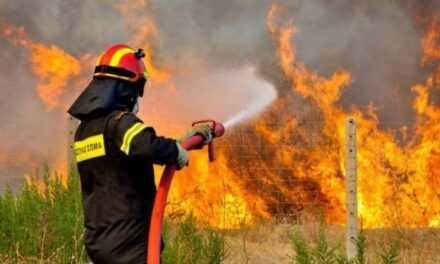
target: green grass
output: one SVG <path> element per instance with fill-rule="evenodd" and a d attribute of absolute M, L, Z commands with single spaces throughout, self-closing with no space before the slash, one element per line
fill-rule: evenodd
<path fill-rule="evenodd" d="M 226 250 L 225 239 L 221 232 L 206 228 L 198 228 L 196 221 L 197 220 L 190 216 L 176 224 L 172 225 L 167 223 L 165 228 L 164 237 L 166 246 L 162 256 L 163 263 L 200 263 L 213 264 L 220 263 L 226 258 Z"/>
<path fill-rule="evenodd" d="M 75 170 L 71 170 L 64 185 L 59 174 L 52 171 L 47 165 L 40 172 L 32 176 L 31 184 L 25 184 L 22 189 L 15 193 L 8 189 L 0 197 L 0 263 L 88 263 L 82 238 L 84 229 L 79 177 Z M 221 262 L 225 256 L 225 243 L 223 235 L 219 232 L 208 228 L 196 227 L 196 220 L 192 217 L 187 217 L 180 221 L 167 222 L 164 237 L 167 246 L 163 254 L 163 263 L 168 264 L 189 263 L 212 264 Z M 36 184 L 39 178 L 44 184 Z"/>
<path fill-rule="evenodd" d="M 45 166 L 40 177 L 36 175 L 32 176 L 32 183 L 37 178 L 42 178 L 45 188 L 40 187 L 36 184 L 25 184 L 22 189 L 15 195 L 9 188 L 0 197 L 0 261 L 9 263 L 83 263 L 86 258 L 82 241 L 83 227 L 83 218 L 78 177 L 73 169 L 64 187 L 60 175 L 50 171 L 49 167 Z"/>

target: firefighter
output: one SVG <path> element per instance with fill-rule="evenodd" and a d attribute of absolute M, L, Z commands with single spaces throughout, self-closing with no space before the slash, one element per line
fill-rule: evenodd
<path fill-rule="evenodd" d="M 107 50 L 98 58 L 93 79 L 67 112 L 82 122 L 77 129 L 73 146 L 80 176 L 85 220 L 85 243 L 88 255 L 94 264 L 143 264 L 146 259 L 146 240 L 156 189 L 154 179 L 153 164 L 167 165 L 175 163 L 179 169 L 183 167 L 189 162 L 187 153 L 176 140 L 158 136 L 153 128 L 135 116 L 138 108 L 138 98 L 143 96 L 145 84 L 147 80 L 146 68 L 143 59 L 145 55 L 141 49 L 136 51 L 125 45 L 115 45 Z M 185 138 L 198 134 L 202 135 L 208 143 L 211 138 L 211 129 L 206 125 L 199 125 L 187 132 Z"/>

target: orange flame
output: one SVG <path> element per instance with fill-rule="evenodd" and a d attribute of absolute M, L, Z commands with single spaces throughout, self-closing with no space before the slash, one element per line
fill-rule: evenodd
<path fill-rule="evenodd" d="M 422 42 L 424 52 L 424 56 L 422 62 L 422 66 L 427 66 L 429 62 L 436 63 L 440 58 L 440 49 L 439 45 L 440 39 L 440 14 L 436 14 L 433 18 L 430 23 L 425 37 Z M 440 65 L 438 65 L 433 74 L 432 80 L 436 85 L 440 84 Z"/>
<path fill-rule="evenodd" d="M 40 98 L 46 105 L 48 110 L 52 110 L 59 105 L 59 100 L 67 86 L 69 80 L 80 73 L 80 63 L 76 58 L 62 50 L 62 49 L 53 45 L 49 46 L 46 46 L 41 43 L 30 41 L 23 27 L 14 27 L 10 25 L 0 25 L 3 29 L 1 35 L 7 39 L 14 45 L 22 46 L 28 49 L 31 53 L 30 61 L 32 65 L 33 72 L 37 77 L 40 82 L 37 87 L 37 92 Z"/>
<path fill-rule="evenodd" d="M 344 170 L 344 120 L 349 114 L 354 116 L 358 123 L 358 140 L 359 208 L 364 227 L 376 227 L 393 225 L 414 226 L 438 226 L 440 217 L 439 181 L 435 177 L 439 172 L 438 162 L 440 155 L 437 150 L 439 146 L 439 108 L 429 103 L 429 92 L 433 84 L 433 76 L 429 78 L 427 85 L 417 85 L 413 89 L 417 94 L 414 104 L 418 116 L 417 136 L 408 144 L 402 147 L 397 141 L 395 135 L 396 131 L 384 131 L 379 128 L 379 121 L 372 105 L 366 114 L 355 108 L 352 113 L 345 113 L 335 105 L 341 94 L 342 89 L 351 84 L 351 75 L 345 71 L 338 71 L 328 79 L 321 76 L 307 68 L 304 64 L 298 61 L 291 40 L 297 31 L 292 25 L 278 26 L 275 22 L 276 15 L 283 10 L 279 6 L 273 5 L 268 14 L 267 20 L 269 31 L 272 35 L 276 44 L 281 68 L 291 83 L 293 91 L 312 101 L 320 111 L 324 119 L 322 126 L 322 137 L 328 140 L 335 149 L 330 149 L 325 145 L 318 143 L 316 148 L 304 151 L 300 149 L 286 150 L 277 159 L 294 168 L 291 176 L 308 178 L 318 183 L 323 194 L 329 200 L 326 215 L 327 222 L 343 224 L 345 215 L 345 193 L 343 176 Z M 432 60 L 438 61 L 438 21 L 435 19 L 423 43 L 425 50 L 425 61 Z M 256 130 L 279 141 L 281 135 L 303 133 L 298 131 L 297 121 L 293 119 L 291 128 L 284 127 L 274 132 L 262 121 Z M 290 157 L 301 157 L 301 159 L 285 158 Z"/>
<path fill-rule="evenodd" d="M 55 46 L 47 47 L 38 43 L 32 43 L 31 48 L 32 53 L 31 60 L 34 74 L 38 77 L 41 83 L 38 85 L 37 89 L 39 97 L 46 103 L 48 109 L 52 109 L 59 105 L 59 99 L 63 94 L 68 82 L 73 76 L 77 76 L 80 72 L 80 64 L 78 60 L 61 49 Z"/>
<path fill-rule="evenodd" d="M 354 79 L 348 71 L 341 69 L 328 76 L 322 76 L 301 62 L 292 42 L 300 31 L 291 23 L 284 25 L 278 20 L 284 8 L 273 4 L 267 15 L 267 28 L 275 44 L 280 70 L 290 85 L 290 90 L 286 96 L 281 98 L 258 120 L 249 137 L 242 140 L 245 147 L 231 150 L 224 146 L 220 148 L 217 163 L 207 165 L 206 153 L 191 153 L 190 168 L 178 173 L 172 187 L 169 215 L 177 215 L 190 211 L 203 221 L 218 227 L 237 227 L 243 224 L 256 222 L 260 218 L 270 218 L 276 211 L 301 212 L 309 205 L 318 206 L 324 210 L 326 221 L 330 223 L 345 223 L 344 147 L 345 119 L 350 115 L 356 117 L 358 128 L 359 212 L 364 227 L 377 227 L 399 225 L 411 227 L 420 226 L 440 226 L 440 138 L 440 107 L 432 103 L 431 92 L 440 85 L 440 16 L 433 17 L 422 43 L 424 54 L 421 66 L 428 68 L 434 65 L 434 71 L 424 83 L 415 85 L 412 89 L 416 95 L 413 106 L 418 118 L 414 135 L 401 144 L 396 138 L 398 132 L 407 133 L 408 127 L 395 130 L 382 128 L 373 104 L 367 110 L 355 108 L 350 112 L 345 112 L 336 104 L 345 88 L 349 89 Z M 47 46 L 30 40 L 22 27 L 1 26 L 0 34 L 14 45 L 25 47 L 30 51 L 33 71 L 40 81 L 37 88 L 38 94 L 50 110 L 56 107 L 70 79 L 80 73 L 80 62 L 57 46 Z M 152 16 L 141 13 L 150 5 L 149 1 L 141 0 L 132 1 L 126 0 L 116 7 L 125 18 L 128 30 L 134 34 L 131 45 L 143 47 L 147 50 L 147 64 L 153 81 L 171 83 L 172 67 L 167 65 L 158 68 L 156 58 L 157 48 L 154 44 L 158 40 L 160 33 Z M 286 111 L 291 103 L 290 98 L 298 95 L 313 107 L 312 113 L 321 118 L 310 128 L 290 111 Z M 276 118 L 283 121 L 282 125 L 274 126 L 270 123 Z M 273 151 L 264 147 L 278 144 L 282 146 Z M 253 141 L 259 136 L 263 141 L 260 147 Z M 234 143 L 234 132 L 226 139 Z M 284 208 L 274 209 L 277 204 L 281 207 L 286 204 Z M 252 159 L 245 159 L 245 155 L 251 155 Z M 283 171 L 277 171 L 275 167 L 280 167 Z M 256 183 L 251 188 L 253 178 Z M 296 146 L 291 142 L 300 142 Z"/>
<path fill-rule="evenodd" d="M 115 6 L 115 7 L 122 15 L 126 21 L 127 28 L 133 35 L 130 45 L 134 47 L 142 47 L 146 52 L 145 61 L 149 77 L 149 81 L 160 83 L 169 82 L 171 75 L 170 71 L 159 67 L 155 64 L 153 55 L 154 53 L 153 43 L 158 39 L 158 30 L 155 22 L 152 16 L 146 15 L 143 13 L 139 13 L 139 10 L 146 12 L 151 5 L 150 1 L 146 0 L 139 0 L 133 1 L 125 0 Z"/>

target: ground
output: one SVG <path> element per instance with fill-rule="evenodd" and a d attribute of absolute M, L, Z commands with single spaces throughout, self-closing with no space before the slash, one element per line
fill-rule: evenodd
<path fill-rule="evenodd" d="M 226 239 L 228 246 L 228 254 L 225 263 L 230 264 L 240 264 L 244 263 L 261 264 L 272 264 L 293 263 L 292 260 L 295 255 L 291 241 L 292 234 L 294 229 L 299 229 L 307 240 L 312 241 L 317 235 L 319 228 L 319 224 L 315 223 L 310 223 L 300 226 L 296 226 L 289 224 L 264 224 L 254 228 L 244 229 L 237 231 L 227 231 Z M 440 264 L 440 229 L 395 229 L 372 229 L 364 230 L 367 241 L 367 255 L 368 263 L 380 263 L 380 254 L 384 248 L 394 243 L 397 245 L 399 252 L 399 263 L 406 264 L 432 264 Z M 344 244 L 344 228 L 341 226 L 336 226 L 326 225 L 325 232 L 330 245 L 335 246 Z"/>

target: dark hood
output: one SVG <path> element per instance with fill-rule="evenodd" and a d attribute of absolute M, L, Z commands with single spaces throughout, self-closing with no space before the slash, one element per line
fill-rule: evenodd
<path fill-rule="evenodd" d="M 69 109 L 67 113 L 80 120 L 84 120 L 96 118 L 107 114 L 116 110 L 129 110 L 130 106 L 127 102 L 127 95 L 136 98 L 136 93 L 129 88 L 127 83 L 123 81 L 107 78 L 100 79 L 94 78 L 76 100 Z"/>

